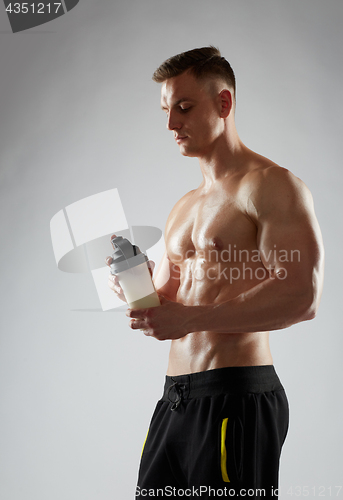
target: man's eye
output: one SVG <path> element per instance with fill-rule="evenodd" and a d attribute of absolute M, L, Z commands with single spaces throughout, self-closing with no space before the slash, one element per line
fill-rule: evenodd
<path fill-rule="evenodd" d="M 180 109 L 182 113 L 185 113 L 191 109 L 191 107 L 182 108 L 182 106 Z"/>

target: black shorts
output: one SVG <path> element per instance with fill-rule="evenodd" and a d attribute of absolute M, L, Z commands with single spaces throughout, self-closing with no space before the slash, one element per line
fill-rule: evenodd
<path fill-rule="evenodd" d="M 287 397 L 273 366 L 229 367 L 173 377 L 167 376 L 163 395 L 154 412 L 143 449 L 135 498 L 151 497 L 180 498 L 211 498 L 248 496 L 252 498 L 277 498 L 279 462 L 281 450 L 288 428 L 288 406 Z"/>

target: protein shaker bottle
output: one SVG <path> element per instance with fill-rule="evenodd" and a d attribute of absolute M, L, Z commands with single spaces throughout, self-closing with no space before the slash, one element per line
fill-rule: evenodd
<path fill-rule="evenodd" d="M 130 309 L 136 309 L 160 306 L 160 301 L 152 280 L 150 272 L 147 264 L 148 258 L 136 245 L 132 245 L 130 241 L 120 236 L 116 236 L 111 241 L 114 251 L 112 258 L 112 262 L 110 266 L 111 274 L 116 275 L 123 290 L 126 299 Z"/>

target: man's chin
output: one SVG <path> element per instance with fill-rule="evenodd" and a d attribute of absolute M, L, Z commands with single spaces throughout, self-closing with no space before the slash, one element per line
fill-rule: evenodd
<path fill-rule="evenodd" d="M 186 148 L 181 146 L 180 148 L 180 152 L 183 156 L 188 157 L 196 157 L 196 154 L 190 150 Z"/>

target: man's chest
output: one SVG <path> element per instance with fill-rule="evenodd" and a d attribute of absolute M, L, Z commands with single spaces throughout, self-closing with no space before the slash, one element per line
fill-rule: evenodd
<path fill-rule="evenodd" d="M 192 198 L 175 214 L 166 234 L 166 240 L 168 255 L 171 261 L 180 262 L 201 254 L 207 260 L 210 251 L 226 251 L 231 248 L 250 248 L 255 247 L 257 230 L 255 225 L 246 213 L 244 198 L 240 197 L 235 193 L 223 193 L 219 191 L 207 196 L 197 197 Z"/>

